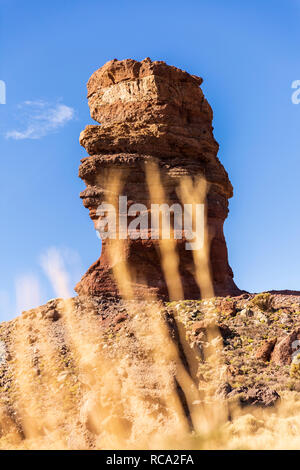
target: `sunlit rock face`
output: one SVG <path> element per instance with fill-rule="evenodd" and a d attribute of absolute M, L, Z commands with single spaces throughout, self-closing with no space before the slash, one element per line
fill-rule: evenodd
<path fill-rule="evenodd" d="M 89 209 L 92 220 L 96 223 L 98 206 L 119 194 L 126 195 L 128 208 L 133 203 L 145 204 L 150 215 L 150 196 L 144 168 L 150 162 L 154 162 L 159 172 L 159 178 L 165 198 L 164 202 L 182 204 L 178 190 L 181 181 L 188 176 L 191 182 L 202 176 L 207 182 L 206 212 L 207 220 L 207 236 L 210 240 L 209 258 L 211 276 L 215 295 L 234 295 L 240 293 L 233 280 L 233 274 L 228 262 L 227 249 L 222 227 L 228 213 L 228 200 L 232 195 L 232 188 L 227 173 L 217 157 L 218 145 L 214 138 L 212 123 L 213 113 L 200 87 L 202 79 L 160 61 L 153 62 L 148 58 L 140 62 L 129 59 L 121 61 L 111 60 L 93 74 L 88 83 L 88 99 L 91 115 L 100 125 L 88 125 L 80 136 L 80 142 L 90 155 L 83 159 L 78 173 L 87 187 L 81 194 L 84 206 Z M 133 240 L 127 237 L 118 259 L 113 262 L 108 254 L 113 241 L 103 240 L 101 258 L 90 268 L 76 287 L 77 293 L 85 295 L 118 295 L 118 289 L 112 273 L 112 263 L 126 263 L 136 293 L 143 295 L 145 288 L 163 298 L 170 298 L 162 266 L 158 240 L 151 239 L 149 230 L 149 238 Z M 201 297 L 199 287 L 196 281 L 193 252 L 186 250 L 186 239 L 176 240 L 176 251 L 183 298 L 193 299 Z M 116 174 L 119 179 L 118 191 L 112 186 Z"/>

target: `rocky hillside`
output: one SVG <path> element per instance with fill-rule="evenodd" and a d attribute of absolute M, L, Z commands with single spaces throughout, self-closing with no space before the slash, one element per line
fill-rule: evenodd
<path fill-rule="evenodd" d="M 55 298 L 42 307 L 25 312 L 15 320 L 1 324 L 0 409 L 1 448 L 165 448 L 171 447 L 206 448 L 234 448 L 244 442 L 255 429 L 267 434 L 272 446 L 279 445 L 278 429 L 272 429 L 270 417 L 267 410 L 277 411 L 279 422 L 289 409 L 289 420 L 295 420 L 292 436 L 300 430 L 296 419 L 297 407 L 291 412 L 288 407 L 298 396 L 300 389 L 300 367 L 297 363 L 297 343 L 293 343 L 300 335 L 300 294 L 264 294 L 167 303 L 105 300 L 98 298 L 76 298 L 65 301 Z"/>

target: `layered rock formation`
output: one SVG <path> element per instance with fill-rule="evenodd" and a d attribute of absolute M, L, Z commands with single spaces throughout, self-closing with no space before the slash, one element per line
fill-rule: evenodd
<path fill-rule="evenodd" d="M 80 134 L 80 142 L 90 155 L 82 160 L 79 173 L 88 188 L 80 194 L 84 204 L 89 210 L 92 219 L 96 224 L 97 218 L 96 211 L 101 202 L 107 201 L 116 190 L 109 185 L 113 175 L 118 171 L 121 176 L 121 193 L 128 197 L 128 206 L 134 202 L 150 206 L 150 198 L 145 175 L 145 163 L 154 161 L 159 170 L 164 192 L 168 203 L 178 203 L 178 186 L 182 177 L 187 176 L 193 179 L 202 176 L 208 182 L 207 205 L 207 215 L 208 231 L 211 238 L 210 251 L 211 274 L 216 295 L 237 295 L 239 291 L 233 281 L 233 273 L 228 263 L 226 243 L 223 232 L 223 224 L 228 212 L 228 200 L 232 195 L 232 187 L 227 174 L 217 156 L 218 145 L 213 136 L 212 111 L 200 87 L 202 79 L 160 61 L 153 62 L 148 58 L 140 62 L 132 60 L 112 60 L 95 72 L 88 82 L 88 99 L 91 115 L 101 125 L 90 125 Z M 160 297 L 168 298 L 168 292 L 162 268 L 157 240 L 131 240 L 127 238 L 119 262 L 126 262 L 129 268 L 133 284 L 137 290 L 146 286 L 155 291 Z M 108 255 L 110 240 L 103 240 L 101 258 L 88 271 L 76 287 L 77 293 L 87 295 L 118 295 L 118 289 L 112 275 L 112 264 Z M 177 251 L 179 255 L 179 271 L 185 298 L 196 299 L 201 295 L 196 280 L 192 252 L 185 249 L 185 240 L 177 240 Z"/>
<path fill-rule="evenodd" d="M 207 198 L 208 227 L 211 237 L 210 260 L 215 293 L 220 296 L 209 299 L 170 302 L 120 299 L 109 255 L 110 241 L 104 241 L 102 258 L 92 266 L 76 288 L 80 295 L 72 299 L 52 299 L 44 305 L 23 313 L 18 318 L 0 324 L 0 449 L 253 449 L 299 448 L 300 414 L 298 405 L 300 396 L 300 292 L 288 291 L 238 295 L 227 260 L 227 253 L 222 226 L 227 214 L 227 202 L 232 190 L 227 174 L 216 156 L 218 147 L 212 135 L 212 114 L 199 86 L 201 80 L 173 67 L 147 59 L 140 63 L 131 60 L 110 62 L 93 75 L 89 83 L 89 102 L 92 114 L 103 125 L 87 127 L 80 140 L 92 155 L 82 160 L 80 175 L 88 186 L 81 196 L 93 220 L 97 220 L 97 207 L 103 201 L 112 201 L 120 192 L 128 197 L 128 206 L 131 202 L 150 203 L 145 171 L 149 162 L 156 162 L 168 203 L 179 202 L 177 188 L 184 175 L 196 179 L 201 174 L 210 183 Z M 159 296 L 168 297 L 166 281 L 162 271 L 157 240 L 125 240 L 122 252 L 116 262 L 117 266 L 125 260 L 131 271 L 133 284 L 141 294 L 152 288 Z M 176 240 L 185 297 L 199 297 L 191 253 L 184 248 L 185 240 Z M 115 174 L 122 175 L 119 188 L 113 183 Z M 235 296 L 221 297 L 230 292 Z"/>

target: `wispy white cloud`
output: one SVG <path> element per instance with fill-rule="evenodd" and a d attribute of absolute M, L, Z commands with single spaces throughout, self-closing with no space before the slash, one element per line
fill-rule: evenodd
<path fill-rule="evenodd" d="M 24 272 L 15 278 L 15 291 L 11 292 L 0 288 L 0 321 L 5 321 L 22 312 L 39 306 L 47 302 L 50 297 L 54 297 L 68 298 L 74 295 L 73 287 L 80 279 L 84 271 L 84 267 L 80 255 L 74 249 L 67 247 L 57 247 L 53 246 L 46 249 L 38 256 L 39 268 L 34 274 L 30 272 Z M 48 282 L 45 283 L 45 278 L 40 271 L 40 267 L 43 270 Z M 0 352 L 0 363 L 1 361 L 1 350 Z"/>
<path fill-rule="evenodd" d="M 71 297 L 71 293 L 69 276 L 66 269 L 64 259 L 62 254 L 58 248 L 52 247 L 47 250 L 40 258 L 40 263 L 50 282 L 56 295 L 60 297 L 65 298 Z"/>
<path fill-rule="evenodd" d="M 31 274 L 24 274 L 16 279 L 16 309 L 18 313 L 37 307 L 41 304 L 41 292 L 39 279 L 35 276 Z"/>
<path fill-rule="evenodd" d="M 32 139 L 39 139 L 63 127 L 65 124 L 74 119 L 75 113 L 73 108 L 61 103 L 52 104 L 41 100 L 35 101 L 26 101 L 18 106 L 19 116 L 25 124 L 25 126 L 22 130 L 17 129 L 11 130 L 6 133 L 6 138 L 11 138 L 15 140 Z"/>

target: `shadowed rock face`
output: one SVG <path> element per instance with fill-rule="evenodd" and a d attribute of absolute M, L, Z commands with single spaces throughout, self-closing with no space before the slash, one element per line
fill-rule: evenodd
<path fill-rule="evenodd" d="M 90 155 L 83 159 L 78 173 L 88 187 L 80 194 L 84 205 L 89 209 L 91 219 L 96 222 L 96 211 L 101 202 L 107 201 L 113 188 L 108 186 L 113 172 L 120 171 L 122 188 L 120 193 L 128 197 L 128 207 L 133 203 L 141 203 L 150 208 L 150 200 L 145 174 L 145 163 L 152 161 L 158 166 L 167 201 L 160 202 L 179 203 L 177 189 L 181 178 L 188 176 L 194 180 L 201 175 L 208 182 L 207 205 L 206 203 L 208 230 L 211 238 L 210 253 L 211 272 L 216 295 L 237 295 L 239 291 L 233 281 L 233 273 L 228 263 L 226 243 L 223 232 L 223 225 L 228 213 L 228 200 L 232 195 L 232 188 L 227 173 L 217 157 L 218 145 L 213 136 L 212 111 L 200 87 L 202 79 L 160 61 L 153 62 L 148 58 L 140 62 L 129 59 L 121 61 L 112 60 L 95 72 L 88 82 L 88 100 L 91 116 L 102 125 L 90 125 L 80 134 L 80 142 Z M 133 240 L 127 239 L 119 262 L 126 261 L 129 267 L 135 288 L 142 292 L 146 285 L 161 297 L 168 298 L 168 293 L 161 265 L 157 240 Z M 85 295 L 118 295 L 118 290 L 112 275 L 112 268 L 108 255 L 110 240 L 103 240 L 101 259 L 91 266 L 76 287 L 77 293 Z M 192 252 L 185 249 L 185 240 L 176 240 L 179 257 L 179 270 L 185 298 L 198 299 L 201 293 L 195 281 Z"/>

